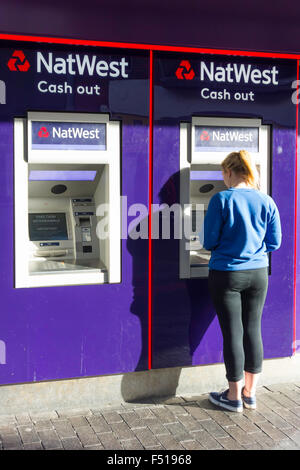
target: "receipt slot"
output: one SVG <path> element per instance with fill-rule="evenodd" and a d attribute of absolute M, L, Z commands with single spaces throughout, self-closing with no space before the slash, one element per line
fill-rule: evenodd
<path fill-rule="evenodd" d="M 18 118 L 14 120 L 15 210 L 15 288 L 110 283 L 120 282 L 121 278 L 120 165 L 120 122 L 110 121 L 108 115 L 86 114 L 29 112 L 26 119 Z"/>
<path fill-rule="evenodd" d="M 270 126 L 262 124 L 261 119 L 249 119 L 201 117 L 193 117 L 191 123 L 180 123 L 180 200 L 183 213 L 182 222 L 182 237 L 180 243 L 180 278 L 204 278 L 208 276 L 208 265 L 211 253 L 203 248 L 204 219 L 211 197 L 218 192 L 227 189 L 223 181 L 221 163 L 228 154 L 233 151 L 246 150 L 251 154 L 256 166 L 259 177 L 259 189 L 265 193 L 269 192 L 270 133 Z"/>

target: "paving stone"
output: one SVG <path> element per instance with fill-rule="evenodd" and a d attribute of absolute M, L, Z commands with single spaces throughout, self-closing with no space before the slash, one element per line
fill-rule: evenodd
<path fill-rule="evenodd" d="M 18 426 L 18 430 L 20 434 L 22 441 L 24 444 L 29 443 L 40 442 L 40 439 L 35 429 L 33 423 L 31 426 L 27 425 L 24 425 Z"/>
<path fill-rule="evenodd" d="M 264 432 L 272 439 L 275 441 L 279 441 L 283 439 L 285 439 L 286 435 L 270 423 L 266 422 L 267 423 L 262 422 L 260 423 L 258 423 L 258 425 L 262 430 Z"/>
<path fill-rule="evenodd" d="M 245 431 L 247 433 L 251 433 L 256 432 L 260 429 L 255 425 L 246 417 L 241 413 L 240 414 L 236 413 L 231 415 L 233 416 L 231 417 L 232 421 Z"/>
<path fill-rule="evenodd" d="M 138 439 L 144 447 L 148 447 L 158 445 L 161 443 L 158 440 L 150 430 L 146 428 L 139 428 L 134 430 L 134 433 Z M 164 436 L 160 436 L 160 438 L 162 437 Z"/>
<path fill-rule="evenodd" d="M 128 411 L 121 413 L 121 415 L 123 419 L 132 429 L 137 428 L 146 427 L 145 421 L 141 419 L 137 414 L 135 410 L 130 410 L 132 411 Z"/>
<path fill-rule="evenodd" d="M 53 420 L 53 425 L 58 435 L 61 439 L 66 438 L 72 438 L 76 437 L 76 435 L 74 429 L 71 424 L 69 420 L 65 419 L 59 419 L 54 421 Z"/>
<path fill-rule="evenodd" d="M 156 418 L 151 409 L 147 408 L 140 408 L 135 410 L 137 415 L 142 419 L 144 420 L 147 419 L 154 419 Z"/>
<path fill-rule="evenodd" d="M 263 450 L 263 447 L 258 443 L 254 443 L 256 444 L 244 445 L 243 444 L 243 448 L 246 450 Z"/>
<path fill-rule="evenodd" d="M 166 426 L 161 423 L 157 420 L 152 420 L 152 423 L 148 424 L 147 426 L 150 430 L 155 436 L 163 435 L 167 435 L 171 433 L 169 431 L 166 427 Z"/>
<path fill-rule="evenodd" d="M 215 408 L 214 410 L 208 409 L 210 410 L 205 410 L 208 415 L 208 418 L 210 418 L 217 422 L 219 425 L 225 427 L 230 426 L 234 426 L 235 424 L 227 414 L 220 410 L 216 410 Z"/>
<path fill-rule="evenodd" d="M 277 414 L 286 421 L 289 425 L 294 427 L 298 429 L 300 429 L 300 417 L 296 416 L 292 411 L 282 407 L 283 408 L 277 408 L 276 410 L 276 414 Z"/>
<path fill-rule="evenodd" d="M 278 446 L 278 449 L 289 450 L 299 450 L 300 448 L 296 443 L 289 439 L 281 440 Z"/>
<path fill-rule="evenodd" d="M 242 445 L 248 445 L 255 444 L 256 440 L 254 439 L 253 434 L 249 434 L 247 433 L 237 426 L 231 426 L 226 429 L 228 433 L 229 434 L 230 434 L 232 438 Z"/>
<path fill-rule="evenodd" d="M 123 423 L 113 423 L 112 422 L 111 427 L 114 433 L 120 441 L 123 440 L 129 439 L 133 439 L 135 436 L 133 432 L 125 422 L 121 422 Z"/>
<path fill-rule="evenodd" d="M 157 451 L 164 450 L 163 446 L 161 445 L 157 445 L 153 446 L 145 447 L 145 450 L 152 450 Z"/>
<path fill-rule="evenodd" d="M 210 450 L 221 449 L 222 447 L 217 440 L 212 437 L 206 430 L 202 430 L 204 431 L 199 431 L 193 432 L 193 436 L 202 446 L 208 450 Z"/>
<path fill-rule="evenodd" d="M 21 439 L 19 435 L 14 433 L 15 434 L 6 434 L 1 437 L 2 443 L 4 450 L 22 449 L 22 444 Z"/>
<path fill-rule="evenodd" d="M 268 407 L 263 405 L 264 404 L 259 403 L 259 411 L 262 416 L 276 427 L 280 429 L 286 429 L 291 427 L 291 425 L 279 416 L 275 411 L 276 410 L 281 407 L 279 405 L 278 408 L 274 408 L 274 411 L 274 412 L 269 409 Z M 258 421 L 257 425 L 260 426 L 260 424 Z"/>
<path fill-rule="evenodd" d="M 191 432 L 195 431 L 199 431 L 203 429 L 202 425 L 199 420 L 197 420 L 191 416 L 189 415 L 181 415 L 177 417 L 179 421 L 185 427 L 187 431 Z"/>
<path fill-rule="evenodd" d="M 79 428 L 77 427 L 89 426 L 89 424 L 86 417 L 84 416 L 70 416 L 69 419 L 70 422 L 75 429 Z"/>
<path fill-rule="evenodd" d="M 106 450 L 119 450 L 123 449 L 122 444 L 117 439 L 111 431 L 110 433 L 106 433 L 98 434 L 98 437 L 103 446 Z"/>
<path fill-rule="evenodd" d="M 43 430 L 45 431 L 40 431 L 38 432 L 38 436 L 39 436 L 43 446 L 46 450 L 57 449 L 62 448 L 62 445 L 60 440 L 55 430 Z"/>
<path fill-rule="evenodd" d="M 284 392 L 287 388 L 289 390 L 294 389 L 292 390 L 297 389 L 297 385 L 296 385 L 292 383 L 282 383 L 278 384 L 273 384 L 265 386 L 266 389 L 271 391 L 272 392 L 280 391 Z"/>
<path fill-rule="evenodd" d="M 104 449 L 102 445 L 100 443 L 96 445 L 88 446 L 84 447 L 84 450 L 102 450 Z"/>
<path fill-rule="evenodd" d="M 264 449 L 269 450 L 274 448 L 278 443 L 278 442 L 273 441 L 268 435 L 263 432 L 263 431 L 260 430 L 250 435 L 254 438 L 256 442 L 260 443 L 260 444 Z"/>
<path fill-rule="evenodd" d="M 121 441 L 122 446 L 124 450 L 143 450 L 144 448 L 140 442 L 137 438 L 133 438 L 135 439 L 132 439 Z"/>
<path fill-rule="evenodd" d="M 103 411 L 102 414 L 104 418 L 108 424 L 116 423 L 120 423 L 123 422 L 123 419 L 121 415 L 115 411 Z"/>
<path fill-rule="evenodd" d="M 164 449 L 171 450 L 184 450 L 184 448 L 181 444 L 181 443 L 176 440 L 172 435 L 159 435 L 158 438 L 164 448 Z"/>
<path fill-rule="evenodd" d="M 201 421 L 204 420 L 211 419 L 211 418 L 208 413 L 197 405 L 191 405 L 185 405 L 184 407 L 187 412 L 196 419 Z"/>
<path fill-rule="evenodd" d="M 228 437 L 228 433 L 217 423 L 212 420 L 203 420 L 201 423 L 204 429 L 211 434 L 214 438 L 221 437 Z"/>
<path fill-rule="evenodd" d="M 285 434 L 294 442 L 300 447 L 300 431 L 295 429 L 292 429 L 285 432 Z"/>
<path fill-rule="evenodd" d="M 300 416 L 300 406 L 298 407 L 292 408 L 291 411 L 298 416 Z"/>
<path fill-rule="evenodd" d="M 173 423 L 177 421 L 177 420 L 174 414 L 170 412 L 167 408 L 163 407 L 159 407 L 157 408 L 153 408 L 153 412 L 163 424 Z"/>
<path fill-rule="evenodd" d="M 43 448 L 41 442 L 36 442 L 32 443 L 24 444 L 24 450 L 43 450 Z"/>
<path fill-rule="evenodd" d="M 285 390 L 283 393 L 284 395 L 294 402 L 295 402 L 295 406 L 300 405 L 300 391 L 298 388 L 298 391 L 290 390 Z"/>
<path fill-rule="evenodd" d="M 87 426 L 76 427 L 76 432 L 83 446 L 91 445 L 99 443 L 99 439 L 97 435 L 89 425 Z"/>
<path fill-rule="evenodd" d="M 107 423 L 103 417 L 104 416 L 99 415 L 95 416 L 94 415 L 92 416 L 88 416 L 87 419 L 90 425 L 96 433 L 111 432 L 111 428 Z"/>
<path fill-rule="evenodd" d="M 267 420 L 263 415 L 256 410 L 253 410 L 244 408 L 243 413 L 243 415 L 253 423 L 256 424 L 260 422 L 266 422 Z M 231 419 L 232 423 L 234 422 Z"/>
<path fill-rule="evenodd" d="M 180 422 L 175 422 L 177 423 L 173 423 L 165 424 L 166 429 L 179 441 L 190 440 L 194 439 L 193 438 L 189 432 L 187 430 Z"/>
<path fill-rule="evenodd" d="M 75 437 L 71 437 L 63 438 L 61 441 L 64 449 L 67 450 L 82 450 L 83 448 L 83 447 L 80 441 L 76 435 Z"/>
<path fill-rule="evenodd" d="M 38 431 L 49 429 L 53 429 L 53 425 L 51 421 L 49 420 L 45 420 L 41 421 L 33 421 L 34 427 L 35 430 Z"/>
<path fill-rule="evenodd" d="M 279 392 L 275 392 L 272 394 L 272 398 L 280 405 L 285 407 L 289 409 L 292 408 L 296 407 L 296 403 L 288 398 L 288 397 Z"/>
<path fill-rule="evenodd" d="M 187 416 L 188 414 L 186 410 L 183 405 L 169 404 L 165 404 L 165 408 L 167 409 L 177 417 L 183 415 Z"/>
<path fill-rule="evenodd" d="M 258 396 L 257 397 L 257 406 L 259 410 L 262 408 L 267 407 L 272 410 L 273 410 L 276 408 L 281 406 L 277 401 L 273 399 L 273 393 L 264 393 Z"/>
<path fill-rule="evenodd" d="M 243 447 L 235 440 L 230 436 L 226 436 L 228 437 L 216 437 L 216 439 L 221 445 L 224 449 L 229 450 L 243 450 Z"/>
<path fill-rule="evenodd" d="M 185 441 L 181 443 L 183 447 L 187 450 L 203 450 L 205 449 L 199 442 L 195 440 L 190 440 L 192 441 Z"/>

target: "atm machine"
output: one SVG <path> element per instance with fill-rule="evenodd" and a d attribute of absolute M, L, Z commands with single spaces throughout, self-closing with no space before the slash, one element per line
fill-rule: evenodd
<path fill-rule="evenodd" d="M 264 125 L 260 119 L 197 117 L 193 117 L 191 123 L 181 122 L 180 127 L 180 200 L 183 213 L 182 222 L 182 237 L 180 241 L 180 278 L 203 278 L 208 277 L 208 265 L 211 253 L 203 248 L 204 220 L 205 214 L 211 197 L 218 192 L 227 189 L 223 181 L 221 163 L 230 152 L 244 149 L 250 152 L 255 162 L 259 177 L 259 188 L 262 192 L 269 193 L 270 137 L 270 126 Z"/>
<path fill-rule="evenodd" d="M 120 197 L 120 123 L 109 119 L 108 114 L 51 113 L 29 112 L 26 119 L 16 118 L 14 123 L 15 207 L 15 288 L 90 284 L 115 283 L 121 281 L 121 228 Z"/>

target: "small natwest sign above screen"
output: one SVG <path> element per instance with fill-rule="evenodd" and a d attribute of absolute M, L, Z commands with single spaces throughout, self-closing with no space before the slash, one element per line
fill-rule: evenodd
<path fill-rule="evenodd" d="M 61 122 L 52 122 L 32 121 L 31 149 L 70 150 L 106 150 L 106 124 L 102 123 L 83 123 Z"/>
<path fill-rule="evenodd" d="M 195 151 L 202 152 L 213 152 L 231 151 L 245 149 L 254 152 L 259 152 L 259 128 L 255 127 L 231 127 L 209 126 L 195 126 Z"/>

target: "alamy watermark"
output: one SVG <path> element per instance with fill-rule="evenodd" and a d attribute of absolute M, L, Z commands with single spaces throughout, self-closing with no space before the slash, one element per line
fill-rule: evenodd
<path fill-rule="evenodd" d="M 291 88 L 296 90 L 292 93 L 291 101 L 292 99 L 292 103 L 296 105 L 299 104 L 300 100 L 299 94 L 300 92 L 300 80 L 294 80 L 292 83 Z"/>
<path fill-rule="evenodd" d="M 151 240 L 164 239 L 166 240 L 175 239 L 179 240 L 183 238 L 186 240 L 192 240 L 197 236 L 201 241 L 203 238 L 204 204 L 186 204 L 182 205 L 177 203 L 170 205 L 164 203 L 160 204 L 151 204 Z M 128 206 L 127 201 L 127 196 L 121 196 L 121 238 L 124 239 L 130 238 L 134 240 L 149 238 L 149 211 L 147 205 L 140 203 L 136 203 Z M 97 225 L 96 232 L 99 239 L 104 240 L 109 238 L 109 217 L 113 217 L 109 202 L 97 205 L 96 214 L 99 219 Z M 189 247 L 189 241 L 187 241 L 187 250 Z"/>

